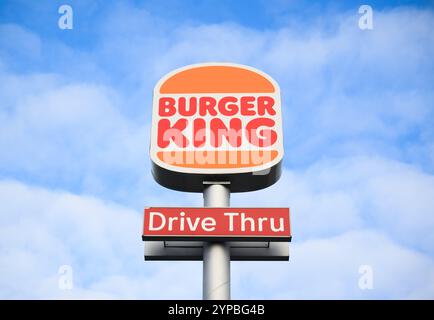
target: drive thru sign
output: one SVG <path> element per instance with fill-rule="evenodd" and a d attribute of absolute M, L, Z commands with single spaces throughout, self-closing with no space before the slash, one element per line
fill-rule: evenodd
<path fill-rule="evenodd" d="M 289 248 L 287 242 L 291 240 L 289 208 L 230 208 L 230 193 L 253 191 L 265 188 L 273 184 L 280 178 L 283 155 L 283 141 L 280 90 L 278 84 L 267 74 L 248 66 L 225 63 L 207 63 L 187 66 L 171 72 L 159 80 L 154 89 L 150 152 L 152 164 L 152 173 L 156 181 L 163 186 L 174 190 L 203 193 L 205 208 L 150 207 L 145 209 L 143 235 L 146 260 L 203 260 L 203 299 L 230 299 L 230 260 L 289 260 Z"/>
<path fill-rule="evenodd" d="M 159 207 L 145 208 L 143 236 L 144 240 L 209 240 L 250 241 L 290 241 L 290 233 L 289 208 L 179 208 L 171 207 L 165 208 Z"/>

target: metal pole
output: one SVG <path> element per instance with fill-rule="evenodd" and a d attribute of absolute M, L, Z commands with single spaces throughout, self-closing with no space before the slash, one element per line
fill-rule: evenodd
<path fill-rule="evenodd" d="M 208 242 L 204 244 L 203 253 L 203 300 L 230 300 L 230 248 L 225 242 Z M 222 184 L 211 184 L 206 186 L 203 194 L 205 207 L 229 207 L 230 193 L 229 187 Z"/>

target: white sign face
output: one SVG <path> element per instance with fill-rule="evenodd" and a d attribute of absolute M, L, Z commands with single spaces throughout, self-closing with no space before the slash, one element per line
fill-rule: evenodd
<path fill-rule="evenodd" d="M 169 73 L 158 82 L 154 90 L 150 156 L 154 165 L 166 172 L 189 174 L 198 174 L 208 177 L 219 175 L 236 175 L 248 173 L 267 175 L 267 170 L 279 164 L 283 157 L 283 141 L 281 115 L 281 103 L 279 86 L 271 77 L 256 69 L 241 65 L 222 63 L 209 63 L 188 66 Z"/>

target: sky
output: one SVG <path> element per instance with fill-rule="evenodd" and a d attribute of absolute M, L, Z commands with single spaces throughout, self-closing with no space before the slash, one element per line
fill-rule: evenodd
<path fill-rule="evenodd" d="M 116 1 L 40 1 L 0 1 L 0 284 L 0 299 L 200 299 L 202 291 L 202 262 L 144 262 L 141 235 L 144 206 L 202 206 L 202 195 L 172 191 L 158 185 L 150 173 L 149 140 L 153 85 L 169 71 L 192 63 L 209 62 L 229 62 L 250 65 L 270 74 L 281 86 L 285 153 L 282 176 L 276 184 L 264 190 L 232 195 L 230 205 L 244 207 L 290 207 L 292 236 L 289 262 L 231 262 L 231 296 L 236 299 L 434 299 L 434 1 L 298 1 L 294 0 Z M 58 8 L 67 3 L 73 10 L 73 29 L 60 29 Z M 371 6 L 373 13 L 373 29 L 359 29 L 359 7 L 364 4 Z M 66 274 L 72 286 L 62 286 Z"/>

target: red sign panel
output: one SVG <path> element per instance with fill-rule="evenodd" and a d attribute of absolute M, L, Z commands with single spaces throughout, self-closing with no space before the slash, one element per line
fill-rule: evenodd
<path fill-rule="evenodd" d="M 289 212 L 289 208 L 185 208 L 163 207 L 151 207 L 145 209 L 144 218 L 143 240 L 208 240 L 213 238 L 217 238 L 222 240 L 241 241 L 291 241 Z"/>

